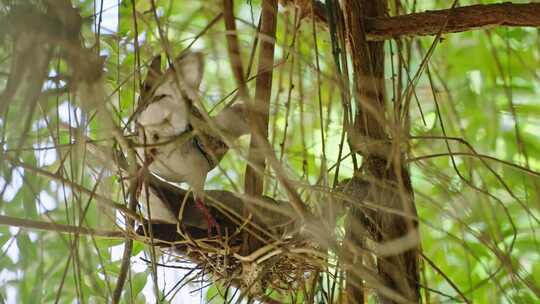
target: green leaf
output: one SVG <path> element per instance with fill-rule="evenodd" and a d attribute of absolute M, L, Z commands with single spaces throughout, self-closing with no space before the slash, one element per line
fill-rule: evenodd
<path fill-rule="evenodd" d="M 136 256 L 137 255 L 145 249 L 147 245 L 139 241 L 133 241 L 132 256 Z"/>
<path fill-rule="evenodd" d="M 145 272 L 140 272 L 132 276 L 131 280 L 131 284 L 133 292 L 133 294 L 137 296 L 141 293 L 143 289 L 146 284 L 149 274 Z"/>

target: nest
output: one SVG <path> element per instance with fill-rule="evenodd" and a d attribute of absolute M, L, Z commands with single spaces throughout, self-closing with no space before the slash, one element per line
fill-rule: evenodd
<path fill-rule="evenodd" d="M 146 221 L 138 227 L 137 234 L 145 237 L 148 242 L 163 249 L 164 253 L 178 260 L 188 260 L 199 265 L 200 273 L 210 274 L 213 281 L 224 286 L 236 286 L 246 295 L 258 297 L 264 296 L 266 290 L 286 294 L 303 286 L 313 273 L 321 270 L 325 262 L 326 255 L 317 243 L 300 233 L 294 213 L 286 202 L 278 202 L 268 197 L 254 201 L 239 198 L 237 194 L 228 191 L 210 190 L 206 192 L 208 210 L 220 225 L 220 231 L 214 230 L 209 234 L 203 212 L 197 208 L 192 195 L 183 189 L 152 178 L 148 183 L 152 194 L 166 204 L 172 213 L 180 215 L 178 223 L 158 223 Z M 246 205 L 252 211 L 246 219 L 242 214 Z"/>
<path fill-rule="evenodd" d="M 204 274 L 210 274 L 213 281 L 224 286 L 235 286 L 249 296 L 262 297 L 267 289 L 280 293 L 286 294 L 298 289 L 309 280 L 312 274 L 326 267 L 326 251 L 321 249 L 320 242 L 303 235 L 295 212 L 288 202 L 278 201 L 268 197 L 250 198 L 229 191 L 213 190 L 205 191 L 205 202 L 210 213 L 220 225 L 221 231 L 213 231 L 209 237 L 205 216 L 197 207 L 194 199 L 190 192 L 157 178 L 151 174 L 142 174 L 138 177 L 145 193 L 138 195 L 138 204 L 142 209 L 149 204 L 148 200 L 159 201 L 165 209 L 178 218 L 177 223 L 153 221 L 143 214 L 144 219 L 136 229 L 136 234 L 144 241 L 159 248 L 174 261 L 196 263 L 198 271 L 192 271 L 193 276 L 205 277 Z M 107 165 L 111 159 L 124 159 L 116 154 L 111 155 L 97 146 L 91 146 L 93 155 Z M 127 167 L 125 160 L 111 166 Z M 246 219 L 243 215 L 246 209 L 251 213 Z M 160 266 L 177 268 L 171 264 Z"/>
<path fill-rule="evenodd" d="M 210 237 L 204 236 L 206 231 L 197 231 L 193 229 L 186 229 L 182 232 L 176 232 L 177 225 L 167 224 L 152 224 L 153 235 L 157 238 L 152 238 L 154 244 L 163 248 L 163 252 L 177 261 L 188 261 L 196 263 L 200 271 L 194 275 L 209 274 L 212 281 L 223 286 L 233 286 L 239 288 L 244 294 L 254 297 L 263 297 L 268 289 L 281 294 L 287 294 L 302 287 L 312 276 L 312 274 L 321 270 L 325 264 L 325 255 L 315 242 L 304 239 L 299 235 L 269 244 L 258 243 L 258 246 L 249 248 L 250 252 L 246 255 L 242 255 L 243 243 L 239 241 L 241 234 L 234 236 Z M 176 235 L 175 241 L 168 237 L 159 238 L 171 234 L 172 229 Z M 136 233 L 143 235 L 146 229 L 141 226 Z"/>
<path fill-rule="evenodd" d="M 323 263 L 321 255 L 313 243 L 301 241 L 289 240 L 278 245 L 272 244 L 264 246 L 247 256 L 243 256 L 231 250 L 224 250 L 214 253 L 191 249 L 197 260 L 205 261 L 205 268 L 212 274 L 216 281 L 231 282 L 237 283 L 242 290 L 248 294 L 258 296 L 263 295 L 268 288 L 281 293 L 285 294 L 300 287 L 310 278 L 312 273 L 320 269 Z"/>

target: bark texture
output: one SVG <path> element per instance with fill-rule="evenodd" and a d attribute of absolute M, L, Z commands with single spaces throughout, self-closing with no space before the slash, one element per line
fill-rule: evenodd
<path fill-rule="evenodd" d="M 369 40 L 383 40 L 407 36 L 415 36 L 436 35 L 441 31 L 444 33 L 452 33 L 497 26 L 503 26 L 536 27 L 540 26 L 540 3 L 516 4 L 509 2 L 485 5 L 474 5 L 434 11 L 429 11 L 398 16 L 389 17 L 369 18 L 366 21 L 366 27 L 367 35 Z M 443 25 L 448 17 L 448 22 L 446 26 Z"/>
<path fill-rule="evenodd" d="M 262 1 L 262 7 L 261 26 L 259 35 L 260 45 L 258 61 L 258 75 L 256 81 L 255 97 L 253 101 L 248 100 L 249 118 L 251 133 L 248 160 L 248 165 L 246 169 L 244 185 L 246 194 L 255 198 L 262 197 L 264 189 L 264 173 L 266 165 L 265 153 L 262 153 L 264 142 L 268 137 L 268 130 L 271 92 L 272 86 L 273 67 L 275 46 L 275 39 L 277 24 L 277 0 Z M 250 248 L 260 246 L 260 241 L 254 239 L 252 235 L 244 234 L 243 254 L 249 252 Z M 246 205 L 244 212 L 246 218 L 251 211 L 250 205 Z M 249 94 L 245 91 L 244 95 Z"/>
<path fill-rule="evenodd" d="M 251 107 L 251 111 L 250 115 L 252 135 L 250 145 L 250 150 L 248 159 L 250 164 L 246 170 L 245 183 L 246 193 L 255 196 L 260 196 L 263 192 L 263 176 L 262 172 L 257 173 L 256 170 L 264 171 L 265 165 L 265 158 L 259 141 L 268 137 L 269 110 L 272 82 L 274 53 L 275 47 L 275 37 L 277 22 L 277 0 L 269 0 L 262 3 L 261 37 L 258 67 L 258 76 L 256 82 L 255 100 Z M 256 136 L 252 136 L 254 132 Z"/>
<path fill-rule="evenodd" d="M 353 64 L 356 107 L 354 130 L 349 130 L 352 142 L 360 148 L 357 152 L 363 156 L 363 165 L 355 180 L 368 189 L 367 195 L 358 199 L 366 201 L 374 205 L 367 209 L 361 200 L 352 205 L 349 219 L 348 240 L 356 246 L 363 247 L 363 238 L 368 237 L 384 250 L 373 250 L 377 256 L 377 267 L 379 279 L 371 282 L 364 278 L 371 287 L 377 289 L 381 303 L 419 302 L 418 279 L 418 241 L 416 215 L 413 200 L 413 193 L 408 171 L 402 164 L 403 153 L 391 148 L 400 147 L 398 143 L 392 144 L 386 130 L 388 123 L 385 116 L 384 60 L 384 42 L 371 42 L 366 39 L 366 18 L 377 18 L 386 14 L 386 0 L 364 0 L 358 1 L 348 0 L 343 2 L 343 11 Z M 359 289 L 361 285 L 356 274 L 351 271 L 347 286 L 350 296 L 358 302 L 363 294 Z M 363 263 L 360 258 L 355 263 Z M 361 268 L 361 264 L 352 268 Z"/>
<path fill-rule="evenodd" d="M 497 26 L 526 27 L 540 27 L 540 3 L 528 3 L 522 4 L 505 2 L 492 4 L 483 4 L 459 7 L 452 9 L 446 9 L 429 11 L 389 17 L 385 15 L 377 16 L 370 16 L 365 18 L 365 36 L 368 41 L 380 41 L 409 36 L 417 36 L 436 35 L 440 32 L 443 34 L 461 32 Z M 320 1 L 314 0 L 310 7 L 312 7 L 316 22 L 327 23 L 324 6 Z M 282 0 L 283 4 L 287 6 L 298 5 L 298 2 L 290 0 Z M 301 1 L 305 7 L 309 7 L 305 2 Z M 444 25 L 448 17 L 448 24 Z"/>

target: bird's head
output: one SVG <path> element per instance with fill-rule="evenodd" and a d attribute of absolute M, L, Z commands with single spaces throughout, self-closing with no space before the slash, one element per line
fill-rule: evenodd
<path fill-rule="evenodd" d="M 140 102 L 144 105 L 152 102 L 153 100 L 168 97 L 183 103 L 187 102 L 191 104 L 198 96 L 199 88 L 202 80 L 204 68 L 204 62 L 203 53 L 187 51 L 179 55 L 171 62 L 171 66 L 164 72 L 161 69 L 161 55 L 155 56 L 151 62 L 149 67 L 147 76 L 143 83 L 140 91 L 141 97 Z"/>

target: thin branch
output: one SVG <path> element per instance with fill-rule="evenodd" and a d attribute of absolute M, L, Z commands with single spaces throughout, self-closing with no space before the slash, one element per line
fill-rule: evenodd
<path fill-rule="evenodd" d="M 483 154 L 476 153 L 460 152 L 454 152 L 450 153 L 444 152 L 446 153 L 438 153 L 413 157 L 407 159 L 404 161 L 408 163 L 411 162 L 415 162 L 427 159 L 434 158 L 452 156 L 461 156 L 475 158 L 481 158 L 491 160 L 496 162 L 513 168 L 533 177 L 540 177 L 540 172 L 535 171 L 526 167 L 507 161 L 499 159 L 495 157 Z"/>
<path fill-rule="evenodd" d="M 54 231 L 64 233 L 75 233 L 95 236 L 109 238 L 125 238 L 125 233 L 120 231 L 102 230 L 84 227 L 80 227 L 69 225 L 54 223 L 32 220 L 0 215 L 0 225 L 4 225 L 29 229 L 37 230 Z"/>
<path fill-rule="evenodd" d="M 113 294 L 113 298 L 112 303 L 120 303 L 120 301 L 125 282 L 128 276 L 128 272 L 130 271 L 130 262 L 132 253 L 133 245 L 133 239 L 126 235 L 124 245 L 124 249 L 120 271 L 117 281 L 115 289 Z M 129 196 L 129 209 L 134 212 L 136 211 L 137 199 L 136 195 L 138 182 L 135 179 L 130 182 Z M 133 219 L 126 216 L 126 225 L 128 230 L 132 230 L 134 228 L 135 222 Z"/>
<path fill-rule="evenodd" d="M 245 190 L 247 194 L 257 197 L 262 195 L 263 191 L 263 174 L 257 174 L 258 169 L 263 173 L 266 163 L 264 155 L 260 151 L 262 143 L 260 142 L 267 139 L 268 135 L 269 111 L 271 92 L 275 44 L 275 36 L 277 24 L 277 1 L 273 1 L 264 1 L 262 5 L 261 28 L 260 35 L 269 39 L 262 39 L 260 46 L 258 68 L 258 76 L 256 82 L 255 100 L 250 105 L 250 122 L 252 129 L 252 136 L 249 149 L 248 163 L 255 165 L 253 166 L 247 166 L 245 176 Z"/>
<path fill-rule="evenodd" d="M 447 276 L 445 272 L 440 269 L 434 262 L 421 252 L 421 257 L 440 275 L 444 278 L 449 285 L 455 290 L 462 299 L 463 301 L 467 303 L 471 303 L 470 301 L 454 282 Z"/>
<path fill-rule="evenodd" d="M 6 155 L 3 156 L 13 164 L 33 172 L 39 175 L 51 178 L 66 184 L 74 190 L 79 191 L 94 198 L 97 203 L 107 207 L 110 207 L 120 211 L 126 215 L 136 220 L 140 218 L 138 214 L 125 207 L 124 205 L 117 203 L 112 200 L 108 198 L 98 194 L 78 184 L 59 175 L 33 166 L 19 161 L 11 158 Z"/>
<path fill-rule="evenodd" d="M 245 79 L 239 41 L 238 42 L 237 30 L 235 22 L 234 11 L 233 12 L 234 5 L 233 0 L 223 0 L 223 14 L 225 26 L 227 31 L 226 36 L 229 59 L 231 66 L 238 88 L 239 95 L 245 102 L 249 102 L 250 100 L 249 94 Z"/>

